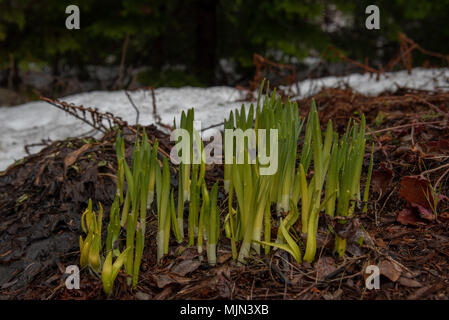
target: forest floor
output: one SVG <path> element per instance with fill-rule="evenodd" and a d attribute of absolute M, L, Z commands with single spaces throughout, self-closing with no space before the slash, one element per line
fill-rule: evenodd
<path fill-rule="evenodd" d="M 333 252 L 333 237 L 326 227 L 334 222 L 321 215 L 318 241 L 318 252 L 315 262 L 298 264 L 290 257 L 278 250 L 266 256 L 253 256 L 246 266 L 237 266 L 231 258 L 230 241 L 222 234 L 218 247 L 218 265 L 212 268 L 199 260 L 196 249 L 172 241 L 169 252 L 160 265 L 156 265 L 156 246 L 157 218 L 150 214 L 147 226 L 146 243 L 137 290 L 127 288 L 125 274 L 118 274 L 113 299 L 449 299 L 449 202 L 447 197 L 449 189 L 449 93 L 401 89 L 392 94 L 385 93 L 375 97 L 367 97 L 348 90 L 324 89 L 312 97 L 316 100 L 322 125 L 331 118 L 340 134 L 344 131 L 349 118 L 358 119 L 363 112 L 367 119 L 368 146 L 374 143 L 374 169 L 367 213 L 358 212 L 346 232 L 349 240 L 347 256 L 338 259 Z M 100 279 L 86 270 L 81 270 L 81 286 L 79 290 L 66 290 L 64 276 L 66 266 L 79 264 L 80 217 L 90 199 L 103 204 L 107 218 L 115 191 L 116 160 L 114 146 L 115 132 L 110 131 L 101 139 L 69 139 L 52 143 L 37 154 L 31 155 L 0 173 L 0 299 L 105 299 Z M 377 265 L 381 271 L 380 289 L 367 290 L 365 286 L 365 268 L 370 265 Z M 162 149 L 169 152 L 171 145 L 168 135 L 151 126 L 146 127 L 149 139 L 158 139 Z M 206 176 L 208 184 L 221 179 L 223 174 L 221 166 L 207 167 Z M 122 130 L 127 143 L 126 156 L 130 159 L 135 134 L 130 127 Z M 305 116 L 311 101 L 311 97 L 298 101 L 300 114 Z M 433 202 L 424 196 L 423 190 L 435 190 Z M 224 194 L 219 194 L 219 201 L 224 212 L 226 199 Z M 369 148 L 367 148 L 363 173 L 369 165 Z M 355 241 L 362 233 L 365 241 L 359 246 Z M 176 187 L 177 179 L 173 174 L 172 185 Z"/>

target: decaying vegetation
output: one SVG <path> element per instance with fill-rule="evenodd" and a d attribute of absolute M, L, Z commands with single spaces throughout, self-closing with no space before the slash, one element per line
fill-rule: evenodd
<path fill-rule="evenodd" d="M 245 234 L 242 229 L 237 232 L 244 207 L 256 204 L 255 216 L 261 201 L 239 201 L 239 177 L 250 172 L 232 165 L 228 193 L 223 188 L 222 178 L 228 175 L 226 167 L 215 165 L 190 169 L 189 201 L 179 200 L 179 190 L 183 190 L 178 167 L 163 161 L 173 145 L 168 136 L 154 127 L 138 128 L 122 125 L 120 139 L 115 130 L 108 131 L 102 140 L 78 139 L 52 143 L 38 154 L 29 157 L 11 167 L 0 175 L 1 253 L 2 297 L 42 298 L 102 298 L 104 290 L 115 298 L 283 298 L 302 299 L 325 298 L 447 298 L 448 214 L 448 164 L 447 93 L 402 90 L 370 99 L 347 90 L 327 89 L 314 96 L 317 111 L 308 112 L 312 99 L 298 101 L 299 116 L 306 120 L 297 140 L 297 158 L 287 211 L 282 205 L 282 188 L 274 188 L 262 214 L 261 239 L 251 242 L 253 247 L 260 246 L 260 255 L 251 255 L 239 265 L 238 260 Z M 312 182 L 316 174 L 314 161 L 321 148 L 313 147 L 313 129 L 326 133 L 326 124 L 331 117 L 333 131 L 338 132 L 339 140 L 332 134 L 335 147 L 326 147 L 326 154 L 337 154 L 346 138 L 361 136 L 362 114 L 366 116 L 365 137 L 367 141 L 361 169 L 360 192 L 348 205 L 356 205 L 350 219 L 339 213 L 341 194 L 333 192 L 331 175 L 335 176 L 335 162 L 329 161 L 326 179 L 321 187 L 321 212 L 313 213 L 317 220 L 315 257 L 306 262 L 308 237 L 303 230 L 303 197 L 294 190 L 316 190 Z M 167 199 L 158 199 L 157 176 L 154 183 L 154 200 L 147 211 L 151 196 L 134 203 L 129 195 L 129 218 L 137 223 L 123 224 L 123 209 L 129 189 L 129 181 L 140 180 L 133 172 L 139 149 L 141 158 L 148 154 L 148 147 L 157 151 L 160 188 L 168 188 Z M 80 263 L 79 238 L 82 234 L 84 244 L 90 232 L 99 236 L 100 202 L 103 208 L 102 239 L 102 273 L 90 273 L 82 269 L 82 290 L 72 291 L 66 289 L 60 275 L 66 265 Z M 381 291 L 364 291 L 363 269 L 370 264 L 380 265 L 382 275 Z M 166 227 L 169 216 L 170 240 L 163 243 L 163 256 L 157 257 L 158 224 Z M 308 130 L 312 130 L 309 167 L 300 161 Z M 213 243 L 214 221 L 219 212 L 220 236 L 216 238 L 216 262 L 208 243 Z M 345 255 L 339 258 L 335 253 L 335 236 L 347 239 Z M 179 222 L 180 204 L 187 214 L 184 223 L 186 234 L 182 236 Z M 364 193 L 372 154 L 371 192 Z M 137 280 L 133 280 L 136 259 L 141 259 Z M 189 244 L 189 221 L 193 221 L 193 245 Z M 200 198 L 192 208 L 192 188 Z M 127 234 L 133 224 L 137 231 L 133 240 Z M 145 248 L 138 247 L 143 227 Z M 314 118 L 320 120 L 320 126 L 307 126 Z M 282 246 L 284 250 L 270 250 L 270 246 Z M 355 129 L 347 130 L 349 117 Z M 298 177 L 304 186 L 294 187 Z M 85 234 L 82 229 L 81 217 L 85 218 Z M 268 222 L 266 208 L 270 208 L 270 226 Z M 189 218 L 191 210 L 199 219 Z M 259 186 L 251 199 L 257 199 Z M 199 259 L 209 251 L 208 259 Z M 125 268 L 118 272 L 123 259 Z M 321 150 L 325 149 L 325 133 Z M 150 213 L 142 220 L 142 212 Z M 94 261 L 92 270 L 99 270 Z M 193 188 L 194 173 L 197 181 Z M 133 251 L 126 249 L 127 242 Z"/>

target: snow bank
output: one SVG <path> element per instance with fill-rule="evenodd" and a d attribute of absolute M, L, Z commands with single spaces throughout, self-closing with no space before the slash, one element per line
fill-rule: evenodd
<path fill-rule="evenodd" d="M 10 164 L 26 155 L 24 145 L 38 143 L 45 139 L 58 140 L 85 134 L 92 130 L 89 126 L 60 110 L 46 103 L 38 101 L 14 107 L 0 107 L 0 170 L 4 170 Z M 163 123 L 172 124 L 175 117 L 178 122 L 182 110 L 195 107 L 195 119 L 201 121 L 203 128 L 216 124 L 221 123 L 231 110 L 240 106 L 245 93 L 230 87 L 213 87 L 204 89 L 200 88 L 186 87 L 178 89 L 166 88 L 160 88 L 155 90 L 156 103 L 157 109 Z M 313 95 L 325 87 L 341 87 L 348 86 L 360 93 L 370 95 L 376 95 L 385 91 L 393 91 L 400 87 L 405 87 L 430 90 L 440 89 L 449 91 L 449 69 L 413 69 L 411 76 L 405 71 L 393 73 L 384 73 L 378 82 L 375 76 L 367 74 L 355 74 L 343 77 L 329 77 L 299 82 L 292 89 L 297 98 Z M 132 124 L 135 123 L 136 114 L 124 92 L 120 91 L 111 92 L 95 91 L 96 92 L 83 93 L 62 98 L 60 100 L 88 107 L 96 108 L 104 112 L 109 111 Z M 146 125 L 154 122 L 153 113 L 153 103 L 151 93 L 147 91 L 137 91 L 129 93 L 140 112 L 140 123 Z M 43 147 L 33 147 L 30 151 L 37 152 Z"/>
<path fill-rule="evenodd" d="M 23 158 L 26 154 L 24 146 L 28 144 L 35 144 L 47 139 L 58 140 L 81 135 L 88 133 L 92 130 L 90 126 L 47 103 L 39 101 L 13 107 L 0 107 L 0 171 L 5 169 L 16 160 Z M 234 88 L 228 87 L 214 87 L 205 89 L 188 87 L 178 89 L 160 88 L 155 90 L 156 104 L 162 123 L 173 124 L 174 117 L 179 124 L 181 111 L 193 107 L 198 111 L 194 119 L 201 121 L 203 128 L 214 124 L 221 123 L 231 110 L 242 105 L 237 101 L 243 98 L 242 92 Z M 78 105 L 95 108 L 103 112 L 110 112 L 120 117 L 132 125 L 136 122 L 136 113 L 126 95 L 123 91 L 108 92 L 104 91 L 96 91 L 64 97 L 59 100 Z M 151 92 L 147 91 L 128 92 L 140 112 L 139 123 L 145 125 L 154 123 L 153 112 L 153 103 Z M 37 152 L 43 147 L 31 147 L 30 152 Z"/>
<path fill-rule="evenodd" d="M 386 91 L 395 92 L 399 87 L 427 90 L 449 90 L 449 69 L 429 69 L 415 68 L 409 75 L 406 70 L 402 71 L 383 73 L 377 81 L 375 74 L 354 74 L 342 77 L 327 77 L 316 79 L 310 79 L 300 82 L 291 88 L 297 99 L 315 94 L 325 87 L 330 88 L 343 88 L 346 86 L 351 88 L 355 91 L 359 93 L 371 96 L 375 96 Z"/>

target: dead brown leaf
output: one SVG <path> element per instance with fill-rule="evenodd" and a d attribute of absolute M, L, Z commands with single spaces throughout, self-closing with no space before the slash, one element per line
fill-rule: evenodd
<path fill-rule="evenodd" d="M 435 220 L 435 216 L 430 209 L 429 209 L 418 204 L 411 203 L 412 208 L 416 208 L 420 218 L 421 218 L 428 221 L 433 221 Z"/>
<path fill-rule="evenodd" d="M 399 283 L 404 286 L 412 288 L 418 288 L 422 287 L 422 284 L 419 282 L 413 279 L 411 279 L 401 276 L 399 279 Z"/>
<path fill-rule="evenodd" d="M 196 260 L 184 260 L 177 264 L 171 269 L 172 272 L 177 274 L 181 276 L 185 276 L 185 275 L 194 271 L 201 265 L 201 262 Z"/>
<path fill-rule="evenodd" d="M 379 263 L 380 274 L 383 275 L 392 281 L 395 282 L 399 279 L 402 273 L 402 268 L 396 263 L 389 260 L 384 260 Z"/>
<path fill-rule="evenodd" d="M 77 160 L 79 156 L 91 146 L 91 144 L 87 143 L 89 144 L 84 144 L 82 147 L 77 150 L 70 153 L 64 158 L 64 170 L 66 173 L 67 168 L 74 164 Z"/>
<path fill-rule="evenodd" d="M 423 177 L 417 176 L 406 176 L 401 179 L 400 185 L 399 198 L 405 199 L 408 203 L 412 203 L 417 204 L 425 208 L 430 209 L 429 202 L 433 201 L 430 189 L 431 186 L 429 181 Z"/>
<path fill-rule="evenodd" d="M 153 275 L 153 278 L 159 288 L 163 288 L 170 284 L 175 283 L 176 283 L 176 280 L 173 279 L 169 276 L 165 274 L 161 274 L 157 275 Z"/>
<path fill-rule="evenodd" d="M 379 169 L 374 170 L 372 175 L 371 182 L 373 192 L 377 193 L 381 196 L 385 195 L 388 191 L 391 186 L 391 182 L 393 178 L 393 171 L 387 167 L 384 163 L 381 163 Z"/>

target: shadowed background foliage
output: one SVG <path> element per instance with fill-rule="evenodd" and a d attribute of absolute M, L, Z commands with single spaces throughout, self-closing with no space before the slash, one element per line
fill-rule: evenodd
<path fill-rule="evenodd" d="M 353 59 L 364 61 L 367 57 L 371 66 L 385 64 L 398 49 L 398 32 L 403 32 L 426 49 L 444 54 L 449 54 L 449 0 L 430 1 L 412 0 L 351 1 L 337 0 L 216 0 L 150 0 L 69 0 L 0 0 L 0 86 L 18 89 L 24 81 L 24 74 L 29 71 L 45 71 L 55 78 L 67 73 L 82 81 L 86 81 L 93 77 L 89 66 L 113 68 L 123 79 L 103 86 L 108 89 L 128 86 L 137 79 L 140 85 L 165 86 L 178 86 L 187 85 L 206 86 L 220 84 L 232 85 L 246 83 L 254 75 L 253 54 L 257 53 L 274 61 L 299 65 L 304 58 L 312 56 L 319 57 L 330 43 Z M 81 13 L 81 30 L 67 30 L 65 26 L 65 7 L 71 4 L 79 5 Z M 380 7 L 381 30 L 366 30 L 365 25 L 365 8 L 372 3 Z M 414 65 L 420 65 L 428 57 L 418 57 L 414 59 Z M 126 78 L 127 73 L 134 76 Z"/>

